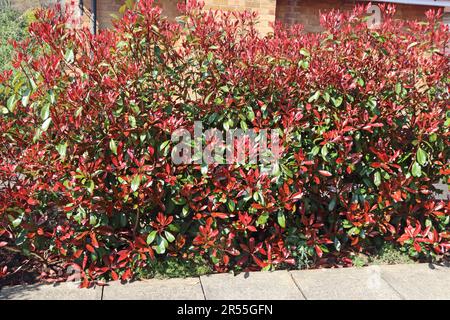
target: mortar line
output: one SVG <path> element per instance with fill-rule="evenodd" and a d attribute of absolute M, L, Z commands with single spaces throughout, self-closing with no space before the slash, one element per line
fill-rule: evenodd
<path fill-rule="evenodd" d="M 288 272 L 296 287 L 297 287 L 301 294 L 304 298 L 305 300 L 309 300 L 308 299 L 304 293 L 300 286 L 297 282 L 293 276 L 293 274 L 292 273 L 288 271 Z"/>

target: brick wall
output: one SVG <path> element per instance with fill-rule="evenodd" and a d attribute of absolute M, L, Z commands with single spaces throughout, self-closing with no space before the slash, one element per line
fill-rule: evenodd
<path fill-rule="evenodd" d="M 332 9 L 351 10 L 355 4 L 362 3 L 367 4 L 367 2 L 344 0 L 328 0 L 324 1 L 304 0 L 277 0 L 276 19 L 287 24 L 300 23 L 305 26 L 305 31 L 312 32 L 317 32 L 322 30 L 319 21 L 319 12 L 322 11 Z M 401 19 L 410 20 L 420 20 L 425 18 L 424 12 L 430 9 L 438 9 L 436 7 L 402 4 L 396 4 L 396 17 Z M 372 4 L 377 4 L 377 1 L 372 1 Z"/>
<path fill-rule="evenodd" d="M 31 8 L 35 8 L 41 6 L 42 4 L 46 4 L 47 1 L 35 0 L 9 0 L 9 2 L 13 8 L 20 11 L 24 11 Z"/>
<path fill-rule="evenodd" d="M 322 30 L 319 23 L 319 12 L 334 8 L 344 10 L 351 10 L 356 3 L 368 3 L 354 0 L 325 0 L 321 1 L 313 0 L 204 0 L 206 9 L 217 9 L 231 11 L 241 11 L 245 10 L 258 11 L 260 18 L 258 29 L 263 33 L 271 31 L 270 23 L 278 20 L 287 24 L 300 23 L 304 25 L 307 32 L 317 32 Z M 97 0 L 97 19 L 99 28 L 108 28 L 112 26 L 112 14 L 119 15 L 119 9 L 126 0 Z M 397 4 L 397 10 L 396 17 L 410 20 L 423 19 L 425 11 L 432 8 L 436 9 L 438 7 L 432 7 L 415 5 Z M 14 7 L 20 10 L 24 10 L 44 4 L 53 3 L 65 0 L 10 0 Z M 161 6 L 164 14 L 170 18 L 174 18 L 178 15 L 177 2 L 180 0 L 159 0 Z M 90 17 L 90 0 L 84 0 L 86 12 L 82 19 L 87 21 Z M 450 20 L 448 12 L 444 20 L 448 22 Z M 376 0 L 372 3 L 376 4 Z"/>
<path fill-rule="evenodd" d="M 258 12 L 259 16 L 259 24 L 258 29 L 263 33 L 267 32 L 271 30 L 270 23 L 275 21 L 275 14 L 276 10 L 277 0 L 204 0 L 205 4 L 205 8 L 225 10 L 226 11 L 243 11 L 245 10 Z"/>
<path fill-rule="evenodd" d="M 112 25 L 112 15 L 120 16 L 119 10 L 121 6 L 125 3 L 125 0 L 97 0 L 97 16 L 98 26 L 100 29 L 105 28 L 110 28 Z M 178 14 L 177 4 L 177 0 L 159 0 L 161 6 L 163 10 L 163 14 L 170 18 L 174 19 Z M 85 0 L 85 6 L 87 10 L 90 10 L 90 0 Z"/>

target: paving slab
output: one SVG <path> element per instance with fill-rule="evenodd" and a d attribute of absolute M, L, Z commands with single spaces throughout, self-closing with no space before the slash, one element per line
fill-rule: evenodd
<path fill-rule="evenodd" d="M 330 299 L 341 300 L 399 300 L 403 297 L 383 279 L 381 268 L 377 266 L 369 266 L 371 267 L 358 268 L 322 269 L 314 270 L 292 271 L 290 272 L 306 299 L 311 300 L 326 300 Z"/>
<path fill-rule="evenodd" d="M 177 279 L 152 279 L 132 282 L 124 284 L 120 283 L 120 281 L 109 282 L 108 285 L 104 287 L 103 296 L 103 300 L 204 300 L 204 296 L 199 278 L 181 278 Z"/>
<path fill-rule="evenodd" d="M 450 299 L 450 266 L 440 266 L 432 264 L 410 264 L 408 265 L 391 265 L 381 266 L 382 276 L 402 297 L 409 300 L 422 299 Z"/>
<path fill-rule="evenodd" d="M 205 296 L 207 300 L 240 300 L 304 300 L 304 298 L 290 275 L 287 271 L 275 271 L 273 272 L 253 272 L 241 273 L 236 275 L 232 274 L 219 274 L 200 276 Z"/>
<path fill-rule="evenodd" d="M 34 285 L 4 287 L 0 289 L 0 300 L 101 300 L 102 292 L 102 288 L 97 286 L 97 287 L 86 289 L 87 288 L 79 289 L 79 283 L 71 282 L 63 282 L 65 283 L 49 284 L 32 284 Z"/>

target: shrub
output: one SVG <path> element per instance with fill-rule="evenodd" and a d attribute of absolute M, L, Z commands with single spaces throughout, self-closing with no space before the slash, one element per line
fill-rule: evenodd
<path fill-rule="evenodd" d="M 13 53 L 13 48 L 9 41 L 12 39 L 17 41 L 22 40 L 25 35 L 26 22 L 22 18 L 20 14 L 12 9 L 8 8 L 0 8 L 0 72 L 10 67 L 9 62 L 11 61 L 11 57 Z"/>
<path fill-rule="evenodd" d="M 193 1 L 182 7 L 184 15 L 177 24 L 164 19 L 151 0 L 142 0 L 115 23 L 115 28 L 92 36 L 87 29 L 67 29 L 64 18 L 52 11 L 38 11 L 30 29 L 31 37 L 17 46 L 13 74 L 4 73 L 0 92 L 3 102 L 1 117 L 0 181 L 4 181 L 0 198 L 0 232 L 2 249 L 20 250 L 47 265 L 60 260 L 82 272 L 84 287 L 100 279 L 128 279 L 160 260 L 176 257 L 188 260 L 203 256 L 216 271 L 273 269 L 293 266 L 306 267 L 352 265 L 351 255 L 387 243 L 397 243 L 417 259 L 449 253 L 449 201 L 434 200 L 434 183 L 449 177 L 448 55 L 443 54 L 449 31 L 440 21 L 440 13 L 428 11 L 426 23 L 396 21 L 392 18 L 394 7 L 385 7 L 382 25 L 377 29 L 368 28 L 362 6 L 347 14 L 335 11 L 320 16 L 326 31 L 319 34 L 303 34 L 301 26 L 286 28 L 276 24 L 273 34 L 262 36 L 255 31 L 256 15 L 251 13 L 227 13 L 198 10 L 202 7 Z M 269 174 L 256 164 L 173 164 L 170 156 L 175 144 L 170 139 L 172 132 L 183 127 L 192 132 L 194 120 L 202 120 L 207 128 L 281 129 L 281 159 Z"/>

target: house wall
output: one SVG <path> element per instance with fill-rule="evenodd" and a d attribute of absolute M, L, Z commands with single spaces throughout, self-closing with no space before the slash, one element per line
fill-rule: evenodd
<path fill-rule="evenodd" d="M 277 2 L 277 0 L 204 0 L 205 4 L 205 8 L 213 9 L 217 9 L 227 11 L 242 11 L 246 10 L 251 11 L 257 11 L 259 14 L 259 22 L 258 29 L 263 33 L 271 31 L 270 23 L 275 22 L 275 17 Z"/>
<path fill-rule="evenodd" d="M 305 31 L 312 32 L 317 32 L 322 30 L 319 21 L 319 12 L 332 9 L 351 10 L 355 4 L 360 3 L 368 4 L 367 2 L 351 0 L 324 0 L 320 1 L 316 0 L 204 0 L 206 9 L 215 9 L 229 11 L 242 11 L 246 10 L 257 11 L 259 14 L 259 22 L 258 29 L 263 33 L 271 31 L 270 24 L 276 20 L 287 24 L 300 23 L 305 26 Z M 396 4 L 396 17 L 400 19 L 411 20 L 423 20 L 425 17 L 425 12 L 430 9 L 438 9 L 434 7 L 419 5 Z M 120 5 L 107 4 L 113 2 L 122 2 L 125 0 L 98 0 L 102 5 L 98 5 L 99 19 L 100 27 L 108 27 L 110 24 L 109 14 L 113 12 L 117 12 Z M 176 6 L 177 0 L 161 0 L 163 11 L 169 18 L 175 18 L 178 14 L 178 10 Z M 371 3 L 377 4 L 376 0 Z"/>
<path fill-rule="evenodd" d="M 120 16 L 119 10 L 121 6 L 125 3 L 125 0 L 97 0 L 97 16 L 98 26 L 100 29 L 104 28 L 108 28 L 112 27 L 112 15 Z M 163 14 L 168 17 L 173 19 L 180 14 L 178 14 L 177 4 L 177 0 L 158 0 L 159 4 L 163 10 Z M 85 6 L 87 10 L 90 10 L 90 0 L 85 0 Z"/>
<path fill-rule="evenodd" d="M 367 4 L 367 2 L 346 0 L 327 0 L 323 1 L 305 0 L 277 0 L 276 19 L 286 24 L 300 23 L 304 25 L 305 31 L 312 32 L 317 32 L 322 30 L 319 21 L 319 12 L 333 8 L 344 10 L 350 10 L 357 4 Z M 433 7 L 420 5 L 396 4 L 396 18 L 407 20 L 423 20 L 425 17 L 425 12 L 430 9 L 438 9 L 438 7 Z M 375 1 L 372 1 L 372 4 L 379 4 Z"/>
<path fill-rule="evenodd" d="M 52 3 L 56 3 L 59 1 L 57 0 L 8 0 L 10 1 L 5 1 L 5 3 L 9 2 L 10 5 L 15 9 L 20 11 L 24 11 L 31 8 L 35 8 L 44 5 L 48 5 Z"/>
<path fill-rule="evenodd" d="M 319 21 L 319 12 L 331 9 L 351 10 L 356 3 L 368 3 L 363 1 L 351 0 L 325 0 L 321 1 L 313 0 L 204 0 L 206 9 L 217 9 L 231 11 L 240 11 L 247 10 L 258 11 L 260 18 L 258 29 L 263 33 L 270 32 L 270 23 L 276 20 L 286 24 L 302 23 L 305 27 L 305 31 L 312 32 L 317 32 L 322 30 Z M 97 14 L 98 28 L 110 28 L 112 25 L 112 14 L 119 15 L 119 9 L 126 0 L 97 0 Z M 401 19 L 410 20 L 418 20 L 425 18 L 424 12 L 430 9 L 437 9 L 437 7 L 432 7 L 420 5 L 400 4 L 396 4 L 396 17 Z M 47 5 L 52 3 L 73 1 L 71 0 L 9 0 L 16 9 L 23 10 L 41 5 Z M 177 4 L 178 0 L 159 0 L 164 14 L 173 20 L 178 14 Z M 91 0 L 83 0 L 86 10 L 82 20 L 90 20 L 90 12 L 89 14 Z M 447 12 L 444 17 L 444 22 L 449 23 L 450 19 L 450 12 Z M 374 1 L 372 3 L 376 4 L 378 2 Z"/>

